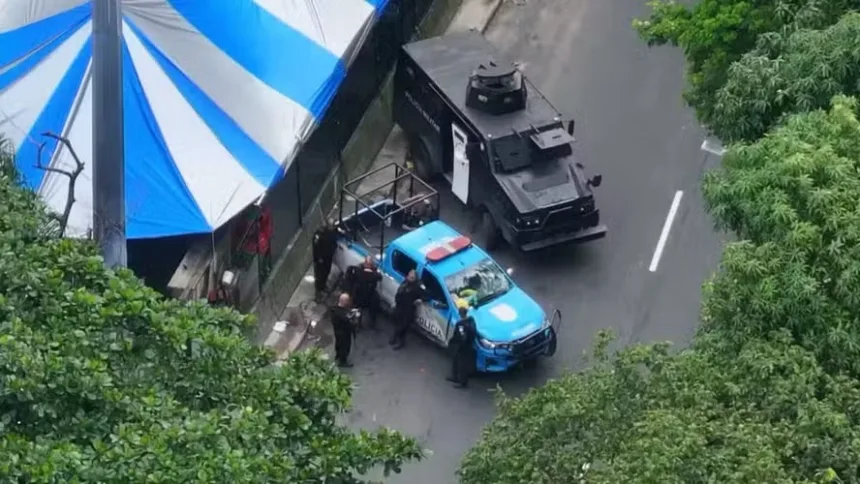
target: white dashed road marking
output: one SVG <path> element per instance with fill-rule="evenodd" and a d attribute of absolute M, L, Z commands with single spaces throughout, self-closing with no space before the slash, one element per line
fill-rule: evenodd
<path fill-rule="evenodd" d="M 654 272 L 656 271 L 671 230 L 674 219 L 677 214 L 683 194 L 680 190 L 676 192 L 665 221 L 649 267 L 649 272 Z"/>

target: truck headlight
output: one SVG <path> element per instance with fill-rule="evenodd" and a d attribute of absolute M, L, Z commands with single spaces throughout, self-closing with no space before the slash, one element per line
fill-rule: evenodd
<path fill-rule="evenodd" d="M 535 228 L 540 225 L 541 221 L 541 217 L 537 215 L 528 215 L 516 217 L 515 222 L 517 227 L 529 229 L 530 228 Z"/>
<path fill-rule="evenodd" d="M 481 346 L 487 349 L 493 350 L 494 349 L 508 350 L 512 347 L 510 343 L 503 343 L 493 342 L 482 337 L 479 337 L 478 341 Z"/>
<path fill-rule="evenodd" d="M 540 331 L 541 333 L 542 331 L 545 336 L 546 337 L 550 337 L 552 334 L 553 329 L 552 328 L 552 321 L 549 319 L 544 319 Z"/>
<path fill-rule="evenodd" d="M 581 205 L 579 210 L 581 214 L 584 214 L 592 212 L 595 210 L 595 204 L 593 199 Z"/>

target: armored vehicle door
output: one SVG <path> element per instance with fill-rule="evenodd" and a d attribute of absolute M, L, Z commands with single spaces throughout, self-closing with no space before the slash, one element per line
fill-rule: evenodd
<path fill-rule="evenodd" d="M 468 138 L 466 132 L 453 122 L 451 125 L 452 133 L 453 157 L 452 191 L 456 197 L 460 199 L 464 204 L 468 202 L 470 166 L 470 162 L 467 153 L 467 148 Z"/>

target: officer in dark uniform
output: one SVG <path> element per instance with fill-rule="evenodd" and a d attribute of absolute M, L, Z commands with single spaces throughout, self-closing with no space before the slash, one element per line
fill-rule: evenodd
<path fill-rule="evenodd" d="M 327 220 L 314 234 L 313 238 L 312 249 L 313 262 L 316 296 L 317 301 L 322 298 L 331 269 L 332 262 L 337 248 L 337 243 L 338 231 L 332 220 Z"/>
<path fill-rule="evenodd" d="M 352 365 L 348 360 L 354 334 L 354 326 L 352 322 L 351 300 L 349 294 L 343 292 L 339 297 L 337 302 L 330 310 L 330 315 L 334 332 L 336 360 L 339 367 L 351 367 Z"/>
<path fill-rule="evenodd" d="M 369 319 L 369 326 L 375 329 L 377 311 L 379 304 L 379 300 L 377 290 L 377 286 L 382 279 L 382 275 L 377 268 L 374 260 L 371 256 L 367 256 L 362 264 L 359 265 L 353 273 L 353 289 L 355 307 L 362 310 L 362 318 L 366 312 Z"/>
<path fill-rule="evenodd" d="M 452 367 L 451 374 L 446 380 L 453 382 L 457 388 L 465 388 L 468 383 L 468 379 L 473 370 L 475 362 L 476 355 L 474 347 L 474 342 L 477 335 L 477 331 L 474 319 L 467 315 L 467 309 L 460 306 L 459 311 L 460 321 L 455 325 L 454 332 L 450 345 L 452 353 Z"/>
<path fill-rule="evenodd" d="M 418 304 L 423 301 L 427 301 L 428 297 L 422 285 L 418 282 L 415 270 L 410 270 L 405 280 L 398 289 L 395 296 L 395 331 L 389 343 L 394 346 L 395 350 L 401 349 L 405 344 L 405 338 L 411 324 L 415 322 L 416 313 Z"/>
<path fill-rule="evenodd" d="M 357 282 L 358 276 L 358 272 L 361 268 L 361 264 L 346 267 L 342 283 L 343 291 L 351 294 L 355 294 L 355 290 Z"/>

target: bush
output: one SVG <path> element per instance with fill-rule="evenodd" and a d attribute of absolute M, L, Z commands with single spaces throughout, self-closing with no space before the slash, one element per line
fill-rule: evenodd
<path fill-rule="evenodd" d="M 839 475 L 846 482 L 857 482 L 860 453 L 857 403 L 860 389 L 856 381 L 828 375 L 817 363 L 814 355 L 791 343 L 789 335 L 779 334 L 768 340 L 749 340 L 740 348 L 720 346 L 719 340 L 703 338 L 693 348 L 671 356 L 666 344 L 635 346 L 621 351 L 610 361 L 605 352 L 606 338 L 603 334 L 594 366 L 578 374 L 569 374 L 517 399 L 499 396 L 499 416 L 484 430 L 480 443 L 465 456 L 459 473 L 464 484 L 566 483 L 835 482 Z"/>

